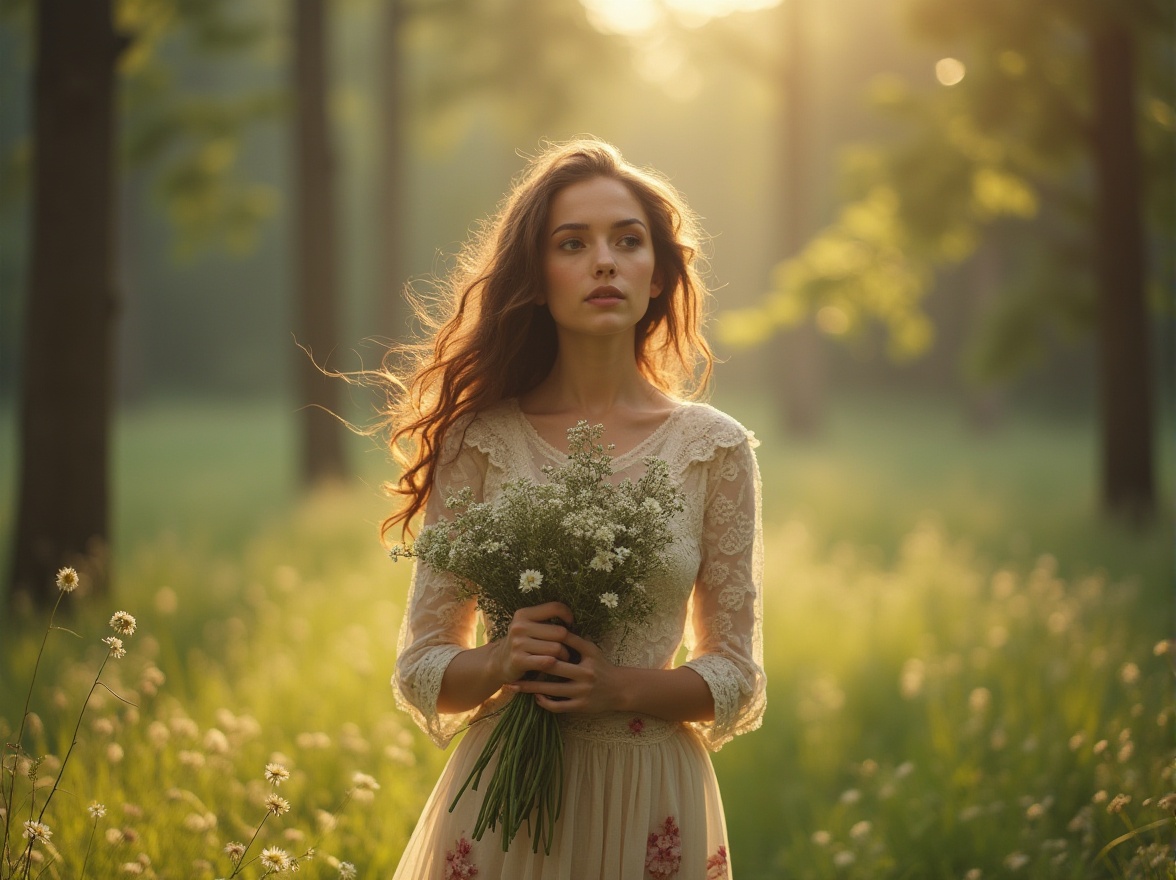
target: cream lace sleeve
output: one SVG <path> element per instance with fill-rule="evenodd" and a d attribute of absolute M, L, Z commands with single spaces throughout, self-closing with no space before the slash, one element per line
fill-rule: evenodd
<path fill-rule="evenodd" d="M 759 727 L 766 702 L 762 639 L 762 532 L 760 518 L 760 477 L 749 439 L 735 445 L 719 448 L 709 463 L 701 544 L 701 560 L 692 600 L 688 665 L 702 676 L 710 688 L 715 704 L 714 721 L 694 724 L 709 749 L 716 751 L 734 736 Z"/>
<path fill-rule="evenodd" d="M 457 582 L 451 575 L 439 573 L 420 563 L 415 563 L 407 608 L 399 635 L 395 670 L 392 680 L 397 705 L 411 716 L 439 747 L 445 747 L 453 736 L 468 723 L 475 711 L 451 715 L 439 715 L 436 706 L 442 679 L 448 665 L 455 655 L 474 646 L 476 634 L 476 604 L 473 599 L 461 601 L 457 595 Z M 487 467 L 486 455 L 474 448 L 463 444 L 455 453 L 448 447 L 443 453 L 444 462 L 439 467 L 435 490 L 431 495 L 425 511 L 425 523 L 434 522 L 444 511 L 444 499 L 465 485 L 473 488 L 476 500 L 480 501 Z M 453 432 L 460 435 L 460 427 Z"/>

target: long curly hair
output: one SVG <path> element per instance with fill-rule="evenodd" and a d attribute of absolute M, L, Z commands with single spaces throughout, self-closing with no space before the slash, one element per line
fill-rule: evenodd
<path fill-rule="evenodd" d="M 635 357 L 640 372 L 657 388 L 679 397 L 696 398 L 706 389 L 715 359 L 702 331 L 707 290 L 699 273 L 701 232 L 698 220 L 674 187 L 657 172 L 628 164 L 614 146 L 592 137 L 550 145 L 530 161 L 490 219 L 464 245 L 453 271 L 437 283 L 433 297 L 409 296 L 427 336 L 422 342 L 391 348 L 379 373 L 388 398 L 378 427 L 387 432 L 390 451 L 403 468 L 399 481 L 384 488 L 403 499 L 402 507 L 382 523 L 383 536 L 399 524 L 403 533 L 412 533 L 412 522 L 427 504 L 447 435 L 466 418 L 506 398 L 522 395 L 539 385 L 553 367 L 558 349 L 556 327 L 547 308 L 535 305 L 544 288 L 543 248 L 553 196 L 569 185 L 602 176 L 623 182 L 647 213 L 657 272 L 664 286 L 635 328 Z"/>

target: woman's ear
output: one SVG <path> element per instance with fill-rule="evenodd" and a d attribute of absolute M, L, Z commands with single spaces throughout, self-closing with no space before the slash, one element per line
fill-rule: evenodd
<path fill-rule="evenodd" d="M 659 270 L 655 269 L 651 280 L 650 295 L 651 299 L 656 298 L 662 293 L 664 285 L 663 273 Z"/>

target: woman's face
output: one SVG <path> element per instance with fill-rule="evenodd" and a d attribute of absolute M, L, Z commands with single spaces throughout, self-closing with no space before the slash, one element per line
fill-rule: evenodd
<path fill-rule="evenodd" d="M 610 177 L 596 177 L 567 186 L 554 195 L 550 206 L 546 239 L 542 247 L 545 289 L 539 303 L 547 305 L 560 334 L 598 336 L 631 333 L 648 308 L 650 299 L 661 294 L 661 280 L 656 268 L 648 218 L 639 201 L 624 183 Z"/>

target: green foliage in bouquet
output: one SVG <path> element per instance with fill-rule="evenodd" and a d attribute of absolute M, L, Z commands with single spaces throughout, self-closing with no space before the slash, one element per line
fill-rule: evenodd
<path fill-rule="evenodd" d="M 598 442 L 604 427 L 582 421 L 568 431 L 569 459 L 565 466 L 543 468 L 549 482 L 540 485 L 526 479 L 508 482 L 494 502 L 475 502 L 469 487 L 446 499 L 446 507 L 455 512 L 452 522 L 445 516 L 423 529 L 413 549 L 393 548 L 392 557 L 414 555 L 434 569 L 457 576 L 464 596 L 475 598 L 486 619 L 489 639 L 503 638 L 517 609 L 553 601 L 565 603 L 573 613 L 573 631 L 596 644 L 610 634 L 621 644 L 630 630 L 646 621 L 654 608 L 645 585 L 666 566 L 666 551 L 674 539 L 669 524 L 683 506 L 680 492 L 670 480 L 666 463 L 654 457 L 645 458 L 646 472 L 638 479 L 612 483 L 612 457 Z M 469 786 L 476 790 L 495 753 L 499 755 L 473 832 L 476 839 L 501 823 L 504 852 L 526 821 L 537 853 L 541 838 L 549 853 L 562 802 L 562 743 L 555 716 L 538 706 L 531 694 L 518 694 L 502 711 L 496 727 L 451 809 Z"/>

